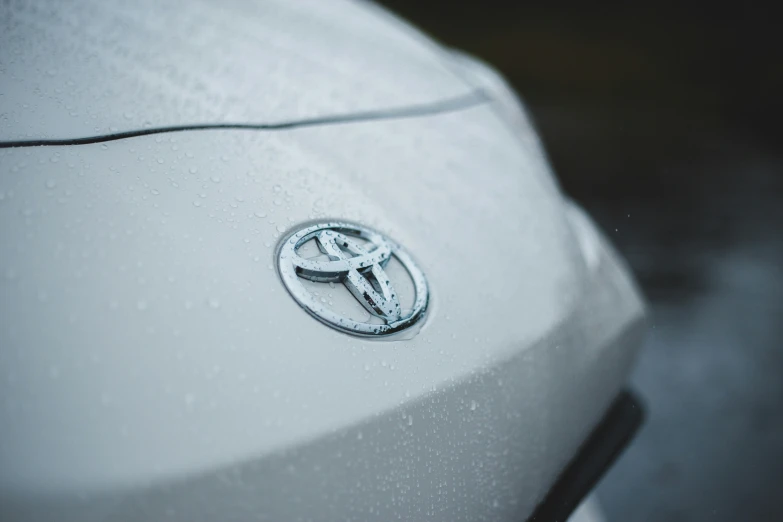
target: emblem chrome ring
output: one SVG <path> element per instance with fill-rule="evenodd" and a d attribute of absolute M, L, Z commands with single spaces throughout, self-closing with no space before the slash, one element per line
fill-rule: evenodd
<path fill-rule="evenodd" d="M 314 317 L 329 326 L 349 334 L 372 337 L 387 336 L 404 330 L 423 320 L 428 305 L 429 293 L 427 282 L 423 273 L 408 253 L 398 244 L 380 233 L 365 226 L 344 221 L 329 221 L 309 224 L 291 232 L 283 238 L 277 250 L 277 265 L 279 274 L 286 288 L 299 305 Z M 330 309 L 317 299 L 302 283 L 300 278 L 323 283 L 342 283 L 369 313 L 383 320 L 385 324 L 378 324 L 356 321 Z M 410 310 L 402 311 L 394 288 L 383 269 L 392 257 L 396 258 L 411 278 L 415 294 L 414 302 Z M 315 239 L 320 250 L 329 260 L 304 258 L 297 253 L 298 249 L 311 239 Z M 367 244 L 361 245 L 352 238 L 364 240 Z"/>

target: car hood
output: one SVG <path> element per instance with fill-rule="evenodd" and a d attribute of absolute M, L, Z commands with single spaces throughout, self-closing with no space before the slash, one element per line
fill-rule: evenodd
<path fill-rule="evenodd" d="M 445 520 L 484 512 L 529 512 L 623 384 L 642 330 L 643 304 L 624 266 L 584 214 L 561 195 L 526 114 L 500 78 L 482 64 L 444 50 L 378 8 L 364 4 L 283 1 L 128 5 L 15 3 L 0 32 L 2 83 L 0 141 L 43 140 L 43 145 L 0 148 L 0 269 L 0 364 L 6 375 L 0 381 L 0 498 L 20 514 L 125 519 L 176 507 L 181 517 L 263 512 L 276 521 L 326 511 L 331 519 L 361 512 L 363 519 L 404 512 L 423 517 L 434 496 Z M 313 320 L 288 296 L 274 268 L 278 238 L 305 221 L 331 217 L 365 223 L 393 237 L 415 257 L 430 282 L 431 306 L 424 328 L 412 338 L 388 343 L 350 337 Z M 391 490 L 400 503 L 367 511 Z"/>

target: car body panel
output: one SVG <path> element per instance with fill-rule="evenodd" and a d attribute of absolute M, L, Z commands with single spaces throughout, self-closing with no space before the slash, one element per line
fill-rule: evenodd
<path fill-rule="evenodd" d="M 486 102 L 437 114 L 272 131 L 211 130 L 158 134 L 89 145 L 0 149 L 0 267 L 3 271 L 0 299 L 0 499 L 7 516 L 22 520 L 266 520 L 379 519 L 504 520 L 529 514 L 624 384 L 643 331 L 644 306 L 626 268 L 587 217 L 560 193 L 524 110 L 482 64 L 446 52 L 376 8 L 349 2 L 296 4 L 283 1 L 138 8 L 88 3 L 74 7 L 16 4 L 14 36 L 69 17 L 90 28 L 117 25 L 113 52 L 145 51 L 107 70 L 100 58 L 76 60 L 69 45 L 102 45 L 86 36 L 64 36 L 61 26 L 35 41 L 14 39 L 0 46 L 4 74 L 26 82 L 3 81 L 1 139 L 75 137 L 144 127 L 210 121 L 272 121 L 431 103 L 472 92 L 488 93 Z M 429 280 L 432 302 L 423 329 L 411 338 L 390 343 L 347 336 L 312 319 L 287 294 L 274 269 L 276 242 L 290 229 L 315 218 L 338 218 L 364 223 L 390 235 L 414 256 Z M 220 49 L 245 76 L 239 78 L 188 43 L 188 31 L 195 23 Z M 166 77 L 198 69 L 206 91 L 186 82 L 174 90 Z M 277 38 L 239 39 L 229 22 L 236 20 L 246 34 L 277 34 Z M 141 56 L 155 56 L 161 68 L 146 69 Z M 138 65 L 143 81 L 124 83 Z"/>

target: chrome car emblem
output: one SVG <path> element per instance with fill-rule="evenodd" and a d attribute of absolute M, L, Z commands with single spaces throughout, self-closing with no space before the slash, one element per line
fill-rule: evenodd
<path fill-rule="evenodd" d="M 347 333 L 365 336 L 386 336 L 409 328 L 423 319 L 428 303 L 428 288 L 425 276 L 405 250 L 384 235 L 365 226 L 352 223 L 335 221 L 310 224 L 292 232 L 282 240 L 278 249 L 278 269 L 284 285 L 297 302 L 312 315 L 327 325 Z M 342 284 L 366 311 L 366 320 L 360 320 L 336 309 L 323 297 L 316 294 L 325 294 L 337 284 Z M 410 307 L 404 307 L 389 277 L 387 266 L 393 258 L 405 269 L 397 271 L 397 276 L 405 272 L 409 275 L 412 297 Z M 311 248 L 313 255 L 306 257 L 303 247 L 314 242 L 318 249 Z M 324 291 L 311 291 L 312 285 L 304 282 L 323 283 Z"/>

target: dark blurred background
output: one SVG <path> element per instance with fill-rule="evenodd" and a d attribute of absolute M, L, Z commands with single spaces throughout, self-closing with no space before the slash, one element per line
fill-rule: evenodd
<path fill-rule="evenodd" d="M 591 213 L 631 263 L 651 303 L 651 332 L 632 380 L 648 403 L 648 420 L 639 437 L 598 487 L 599 496 L 610 521 L 783 521 L 783 151 L 782 147 L 783 42 L 780 18 L 764 7 L 744 3 L 644 2 L 600 6 L 578 1 L 532 1 L 384 0 L 380 1 L 444 43 L 465 50 L 497 67 L 522 95 L 531 110 L 564 189 Z"/>

